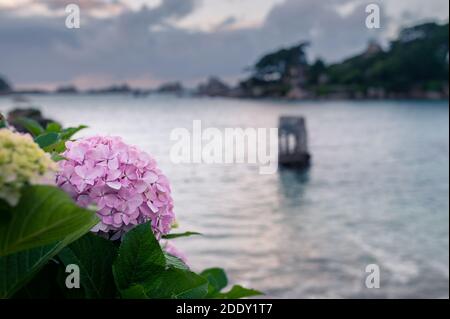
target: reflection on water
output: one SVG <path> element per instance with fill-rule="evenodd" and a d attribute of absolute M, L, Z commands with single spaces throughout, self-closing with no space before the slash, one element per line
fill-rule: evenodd
<path fill-rule="evenodd" d="M 292 206 L 300 206 L 302 203 L 302 194 L 307 187 L 308 182 L 310 178 L 310 168 L 302 169 L 286 168 L 280 167 L 278 172 L 279 180 L 279 195 L 287 198 L 285 199 L 292 201 Z"/>
<path fill-rule="evenodd" d="M 83 134 L 108 134 L 117 135 L 153 154 L 173 185 L 176 212 L 183 229 L 203 232 L 203 237 L 176 240 L 176 246 L 185 251 L 196 270 L 221 265 L 230 273 L 232 282 L 239 282 L 263 291 L 270 297 L 324 298 L 329 297 L 448 297 L 449 277 L 449 115 L 447 102 L 310 102 L 292 103 L 206 99 L 185 99 L 153 96 L 145 99 L 135 99 L 125 96 L 61 96 L 32 97 L 34 104 L 41 105 L 44 112 L 67 125 L 86 124 L 92 127 Z M 253 127 L 268 128 L 277 126 L 279 115 L 306 116 L 313 163 L 309 170 L 301 171 L 283 169 L 273 175 L 259 175 L 257 167 L 244 165 L 174 165 L 169 158 L 171 129 L 182 127 L 191 130 L 193 120 L 201 120 L 204 127 Z M 381 268 L 381 289 L 365 289 L 365 266 L 376 262 Z M 12 103 L 8 98 L 0 98 L 0 111 L 11 109 Z"/>

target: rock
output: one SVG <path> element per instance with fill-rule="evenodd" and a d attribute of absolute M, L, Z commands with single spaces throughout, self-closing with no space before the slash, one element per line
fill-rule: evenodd
<path fill-rule="evenodd" d="M 0 95 L 3 94 L 7 94 L 12 92 L 12 89 L 10 85 L 7 81 L 0 78 Z"/>
<path fill-rule="evenodd" d="M 28 132 L 25 128 L 18 123 L 19 118 L 28 118 L 33 120 L 37 122 L 44 128 L 50 123 L 55 122 L 54 120 L 43 117 L 41 111 L 37 109 L 33 108 L 29 108 L 23 109 L 19 108 L 13 110 L 8 113 L 7 119 L 9 124 L 16 128 L 16 130 L 23 133 Z"/>

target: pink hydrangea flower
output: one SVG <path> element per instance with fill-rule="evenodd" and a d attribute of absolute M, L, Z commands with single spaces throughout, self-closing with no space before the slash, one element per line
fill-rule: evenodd
<path fill-rule="evenodd" d="M 56 178 L 57 185 L 73 197 L 80 206 L 96 205 L 100 223 L 91 230 L 114 239 L 120 238 L 127 231 L 139 224 L 150 221 L 153 231 L 158 239 L 163 235 L 168 233 L 175 218 L 169 181 L 162 173 L 157 166 L 155 160 L 135 147 L 127 145 L 119 137 L 106 137 L 97 136 L 66 143 L 67 150 L 62 154 L 65 159 L 59 163 L 60 168 Z"/>

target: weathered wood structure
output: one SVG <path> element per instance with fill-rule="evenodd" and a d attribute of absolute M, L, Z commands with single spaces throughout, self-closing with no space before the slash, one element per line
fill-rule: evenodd
<path fill-rule="evenodd" d="M 290 167 L 304 168 L 309 166 L 311 158 L 308 149 L 306 122 L 303 117 L 282 116 L 279 120 L 279 166 Z"/>

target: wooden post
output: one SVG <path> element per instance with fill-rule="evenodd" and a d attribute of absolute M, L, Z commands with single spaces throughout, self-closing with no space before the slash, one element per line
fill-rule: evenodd
<path fill-rule="evenodd" d="M 308 151 L 306 124 L 305 119 L 301 117 L 282 116 L 279 121 L 279 165 L 284 166 L 303 168 L 309 166 L 311 157 Z"/>

